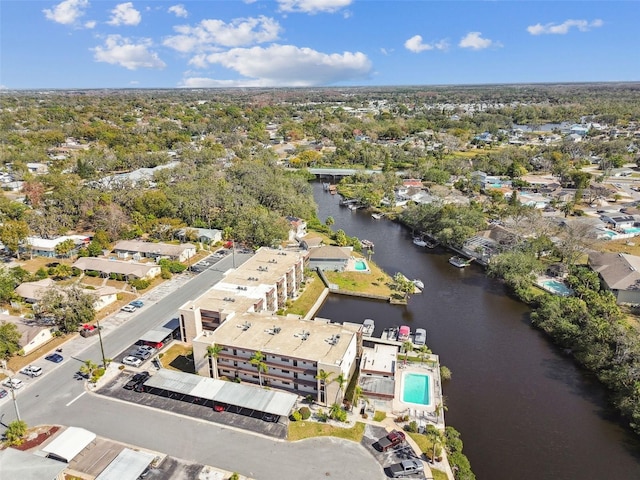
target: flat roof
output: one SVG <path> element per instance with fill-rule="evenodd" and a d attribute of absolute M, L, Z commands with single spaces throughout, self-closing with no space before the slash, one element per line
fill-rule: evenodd
<path fill-rule="evenodd" d="M 363 347 L 363 352 L 361 364 L 361 371 L 377 372 L 394 375 L 395 370 L 395 366 L 397 359 L 398 347 L 390 345 L 376 344 L 373 348 L 367 347 Z"/>
<path fill-rule="evenodd" d="M 249 350 L 310 360 L 327 364 L 340 365 L 354 337 L 360 329 L 362 325 L 330 323 L 324 320 L 305 320 L 295 317 L 285 317 L 261 313 L 246 313 L 229 318 L 214 331 L 198 337 L 193 341 L 199 341 L 237 347 Z"/>
<path fill-rule="evenodd" d="M 67 462 L 69 462 L 93 441 L 95 440 L 96 434 L 85 429 L 77 427 L 69 427 L 61 433 L 50 443 L 42 449 L 46 453 Z"/>
<path fill-rule="evenodd" d="M 139 477 L 151 463 L 155 459 L 155 455 L 147 452 L 137 451 L 128 448 L 124 448 L 120 453 L 96 478 L 96 480 L 137 480 Z"/>
<path fill-rule="evenodd" d="M 283 416 L 288 416 L 295 405 L 298 396 L 286 392 L 262 388 L 247 384 L 239 384 L 232 382 L 204 377 L 198 375 L 164 369 L 160 369 L 145 382 L 145 386 L 174 392 L 241 407 L 262 412 Z"/>

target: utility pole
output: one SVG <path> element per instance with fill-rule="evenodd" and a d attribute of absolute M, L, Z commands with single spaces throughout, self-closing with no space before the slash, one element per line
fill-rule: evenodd
<path fill-rule="evenodd" d="M 18 421 L 21 421 L 17 400 L 15 394 L 15 389 L 12 381 L 14 377 L 8 377 L 10 378 L 11 386 L 11 390 L 16 416 Z"/>
<path fill-rule="evenodd" d="M 99 320 L 96 317 L 96 324 L 98 331 L 99 342 L 100 346 L 103 363 L 103 368 L 107 369 L 107 364 L 104 349 Z"/>
<path fill-rule="evenodd" d="M 232 240 L 232 263 L 234 270 L 236 266 L 235 263 L 235 240 Z"/>

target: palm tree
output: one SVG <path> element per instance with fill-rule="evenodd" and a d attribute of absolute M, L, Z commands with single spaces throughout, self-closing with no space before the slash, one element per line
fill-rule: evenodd
<path fill-rule="evenodd" d="M 327 404 L 326 395 L 326 386 L 331 382 L 330 378 L 332 374 L 321 369 L 320 369 L 317 374 L 315 378 L 319 381 L 320 403 Z"/>
<path fill-rule="evenodd" d="M 442 447 L 444 440 L 443 435 L 441 430 L 432 425 L 428 425 L 425 434 L 431 443 L 433 450 L 432 449 L 431 463 L 435 463 L 436 455 L 436 451 L 438 447 Z"/>
<path fill-rule="evenodd" d="M 79 369 L 80 373 L 88 377 L 88 378 L 92 378 L 94 372 L 98 369 L 98 365 L 94 362 L 91 360 L 86 360 L 83 364 Z"/>
<path fill-rule="evenodd" d="M 339 388 L 336 395 L 336 402 L 337 404 L 338 397 L 342 392 L 345 384 L 347 383 L 347 379 L 342 372 L 341 374 L 337 376 L 334 381 L 338 384 Z"/>
<path fill-rule="evenodd" d="M 265 361 L 265 357 L 263 353 L 257 350 L 250 358 L 250 363 L 257 368 L 259 376 L 259 383 L 262 387 L 262 373 L 266 373 L 268 371 L 268 367 Z"/>
<path fill-rule="evenodd" d="M 403 342 L 402 347 L 405 353 L 405 364 L 406 364 L 408 357 L 409 352 L 412 352 L 414 349 L 413 343 L 411 341 L 407 340 L 408 341 Z"/>
<path fill-rule="evenodd" d="M 432 353 L 428 346 L 424 345 L 423 345 L 418 348 L 418 357 L 420 358 L 421 362 L 422 364 L 426 356 L 431 354 Z"/>
<path fill-rule="evenodd" d="M 208 358 L 210 376 L 214 379 L 214 374 L 213 359 L 217 359 L 219 354 L 223 349 L 222 345 L 214 344 L 206 348 L 205 358 Z"/>
<path fill-rule="evenodd" d="M 443 396 L 440 403 L 436 404 L 435 410 L 436 418 L 437 416 L 437 420 L 439 423 L 441 413 L 448 411 L 448 408 L 445 403 L 445 397 Z"/>

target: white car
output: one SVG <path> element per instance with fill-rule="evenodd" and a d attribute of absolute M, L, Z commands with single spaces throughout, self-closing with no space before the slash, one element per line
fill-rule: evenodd
<path fill-rule="evenodd" d="M 22 388 L 24 384 L 22 380 L 14 378 L 7 378 L 3 383 L 2 385 L 11 388 L 15 390 Z"/>
<path fill-rule="evenodd" d="M 122 361 L 123 364 L 135 367 L 139 367 L 143 362 L 143 360 L 137 357 L 133 356 L 126 356 Z"/>
<path fill-rule="evenodd" d="M 127 304 L 121 308 L 121 311 L 131 313 L 136 311 L 136 307 L 130 304 Z"/>
<path fill-rule="evenodd" d="M 40 366 L 31 365 L 24 367 L 21 371 L 21 373 L 34 377 L 40 376 L 43 372 L 43 370 Z"/>

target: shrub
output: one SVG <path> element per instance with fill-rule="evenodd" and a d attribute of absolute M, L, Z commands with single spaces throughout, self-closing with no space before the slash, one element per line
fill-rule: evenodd
<path fill-rule="evenodd" d="M 21 420 L 17 420 L 10 423 L 7 428 L 5 432 L 5 437 L 8 444 L 18 446 L 22 444 L 27 431 L 27 423 Z"/>
<path fill-rule="evenodd" d="M 161 278 L 167 280 L 165 279 L 169 279 L 172 277 L 172 273 L 167 269 L 163 269 L 165 268 L 161 269 Z"/>
<path fill-rule="evenodd" d="M 441 366 L 440 369 L 440 375 L 442 380 L 445 381 L 450 380 L 452 376 L 451 370 L 447 367 L 445 366 Z"/>
<path fill-rule="evenodd" d="M 130 284 L 138 290 L 143 290 L 149 287 L 150 283 L 152 283 L 148 280 L 142 279 L 132 279 L 134 280 L 130 280 Z"/>
<path fill-rule="evenodd" d="M 377 422 L 381 422 L 384 421 L 387 416 L 386 412 L 382 411 L 375 411 L 374 415 L 373 420 Z"/>
<path fill-rule="evenodd" d="M 314 402 L 314 398 L 316 398 L 312 395 L 310 394 L 305 397 L 305 401 L 310 404 Z"/>
<path fill-rule="evenodd" d="M 90 270 L 89 270 L 85 272 L 86 275 L 90 277 L 98 277 L 100 274 L 101 273 L 96 271 Z"/>
<path fill-rule="evenodd" d="M 302 420 L 306 420 L 310 418 L 311 414 L 311 412 L 309 408 L 305 406 L 304 406 L 299 409 L 299 410 Z"/>
<path fill-rule="evenodd" d="M 409 420 L 409 416 L 407 415 L 400 415 L 402 416 L 397 416 L 395 420 L 396 423 L 401 423 L 406 422 Z"/>
<path fill-rule="evenodd" d="M 316 414 L 318 421 L 322 422 L 326 422 L 328 419 L 329 418 L 327 413 L 325 411 L 321 410 Z"/>
<path fill-rule="evenodd" d="M 367 419 L 368 418 L 368 414 L 366 413 L 364 413 L 361 415 L 363 419 Z"/>
<path fill-rule="evenodd" d="M 404 430 L 411 433 L 415 433 L 418 432 L 418 425 L 416 421 L 411 421 L 410 423 L 404 426 Z"/>
<path fill-rule="evenodd" d="M 234 472 L 229 478 L 229 480 L 238 480 L 240 479 L 239 474 Z"/>
<path fill-rule="evenodd" d="M 302 414 L 298 411 L 294 411 L 291 416 L 290 419 L 292 421 L 297 421 L 295 422 L 302 420 Z"/>

